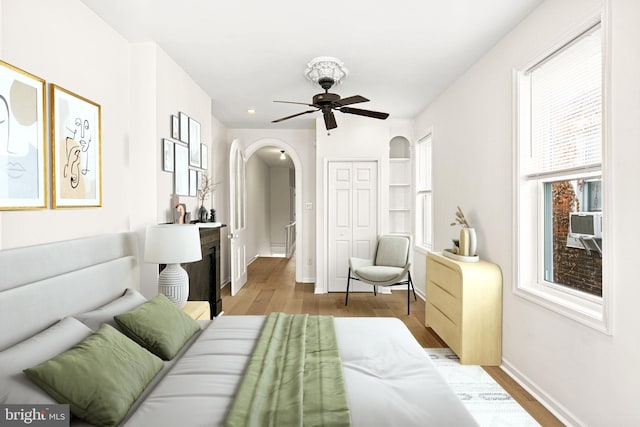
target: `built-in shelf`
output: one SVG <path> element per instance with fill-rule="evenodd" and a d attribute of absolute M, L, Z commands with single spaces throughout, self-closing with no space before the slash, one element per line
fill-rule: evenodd
<path fill-rule="evenodd" d="M 403 137 L 395 137 L 390 141 L 389 176 L 389 231 L 393 233 L 411 233 L 411 170 L 410 145 L 408 140 Z"/>

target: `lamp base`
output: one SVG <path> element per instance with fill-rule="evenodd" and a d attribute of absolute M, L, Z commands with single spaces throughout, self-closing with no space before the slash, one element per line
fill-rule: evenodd
<path fill-rule="evenodd" d="M 159 292 L 163 294 L 174 304 L 180 308 L 184 306 L 188 298 L 189 290 L 189 281 L 187 272 L 182 268 L 180 264 L 167 264 L 166 268 L 160 273 L 158 280 L 158 286 Z"/>

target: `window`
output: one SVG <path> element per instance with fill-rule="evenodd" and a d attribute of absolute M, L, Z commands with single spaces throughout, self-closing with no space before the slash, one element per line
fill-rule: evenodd
<path fill-rule="evenodd" d="M 602 94 L 602 31 L 599 22 L 535 64 L 517 72 L 517 127 L 518 131 L 516 233 L 516 293 L 536 301 L 547 307 L 602 330 L 607 330 L 603 306 L 603 288 L 602 267 L 604 254 L 602 229 L 603 213 L 603 173 L 602 150 L 603 145 Z"/>
<path fill-rule="evenodd" d="M 432 212 L 432 181 L 431 177 L 432 171 L 432 137 L 430 133 L 416 142 L 416 228 L 416 245 L 424 250 L 429 251 L 433 249 Z"/>

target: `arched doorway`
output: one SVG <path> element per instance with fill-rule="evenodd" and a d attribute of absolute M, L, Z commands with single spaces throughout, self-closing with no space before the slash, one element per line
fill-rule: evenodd
<path fill-rule="evenodd" d="M 296 225 L 295 230 L 295 242 L 302 242 L 304 238 L 304 219 L 302 213 L 302 202 L 303 198 L 301 192 L 303 187 L 302 182 L 302 165 L 300 157 L 294 148 L 289 144 L 277 138 L 262 138 L 249 144 L 245 150 L 245 158 L 250 159 L 258 150 L 268 147 L 274 147 L 280 150 L 284 150 L 285 154 L 293 163 L 294 169 L 295 193 L 292 198 L 294 201 Z M 302 282 L 304 254 L 299 253 L 302 249 L 302 245 L 297 245 L 298 254 L 295 258 L 296 272 L 296 282 Z M 249 228 L 252 225 L 248 224 Z"/>

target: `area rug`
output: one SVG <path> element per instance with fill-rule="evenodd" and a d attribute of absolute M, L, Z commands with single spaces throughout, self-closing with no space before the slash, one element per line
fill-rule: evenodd
<path fill-rule="evenodd" d="M 449 384 L 481 427 L 526 427 L 539 425 L 482 367 L 475 365 L 460 365 L 457 355 L 447 348 L 427 348 L 425 350 L 441 374 Z"/>

